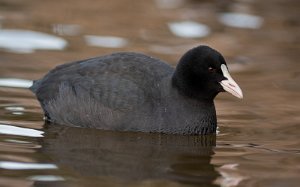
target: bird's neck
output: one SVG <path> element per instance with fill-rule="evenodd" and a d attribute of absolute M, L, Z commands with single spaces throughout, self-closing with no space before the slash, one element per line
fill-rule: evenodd
<path fill-rule="evenodd" d="M 215 108 L 213 100 L 202 100 L 196 99 L 192 97 L 187 96 L 179 92 L 179 90 L 173 86 L 172 79 L 170 78 L 164 80 L 162 86 L 164 87 L 162 95 L 163 99 L 162 100 L 161 106 L 163 110 L 162 114 L 164 120 L 172 121 L 174 122 L 165 124 L 169 124 L 168 128 L 177 133 L 202 134 L 215 133 L 216 125 L 217 125 Z M 173 120 L 174 117 L 177 120 Z"/>
<path fill-rule="evenodd" d="M 180 103 L 182 107 L 186 105 L 188 107 L 198 105 L 209 108 L 210 109 L 215 110 L 214 106 L 214 102 L 213 98 L 205 98 L 205 97 L 201 95 L 197 97 L 194 97 L 189 94 L 190 93 L 185 90 L 187 88 L 183 87 L 179 87 L 182 85 L 178 85 L 174 83 L 174 76 L 168 76 L 170 77 L 165 77 L 160 83 L 161 88 L 162 86 L 161 93 L 161 97 L 165 99 L 162 100 L 171 101 L 176 101 L 176 103 Z M 201 94 L 205 94 L 200 92 L 199 92 Z"/>
<path fill-rule="evenodd" d="M 191 75 L 183 70 L 177 70 L 180 68 L 176 69 L 171 79 L 171 84 L 174 89 L 177 89 L 180 94 L 186 97 L 193 99 L 200 101 L 198 102 L 213 103 L 214 99 L 218 93 L 216 92 L 211 92 L 211 90 L 207 87 L 206 82 L 190 77 Z"/>

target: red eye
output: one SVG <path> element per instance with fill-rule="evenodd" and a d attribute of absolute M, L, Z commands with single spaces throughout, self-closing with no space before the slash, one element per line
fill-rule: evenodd
<path fill-rule="evenodd" d="M 216 71 L 216 69 L 212 67 L 209 67 L 208 70 L 210 73 L 215 73 Z"/>

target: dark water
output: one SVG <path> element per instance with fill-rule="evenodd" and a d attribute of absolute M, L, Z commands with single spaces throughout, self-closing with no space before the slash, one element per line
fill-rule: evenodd
<path fill-rule="evenodd" d="M 300 44 L 300 2 L 295 0 L 241 0 L 237 1 L 173 0 L 133 1 L 126 0 L 94 1 L 90 0 L 38 1 L 0 0 L 0 136 L 0 186 L 223 186 L 300 186 L 300 102 L 299 98 L 300 84 Z M 226 58 L 233 76 L 244 92 L 244 100 L 238 100 L 228 94 L 220 94 L 216 99 L 219 129 L 217 136 L 180 136 L 153 134 L 113 132 L 89 129 L 70 128 L 59 126 L 43 125 L 42 112 L 32 93 L 26 89 L 32 80 L 40 77 L 56 65 L 66 62 L 119 51 L 134 51 L 143 52 L 162 59 L 174 65 L 182 54 L 188 49 L 199 44 L 207 44 L 220 51 Z M 42 33 L 24 32 L 29 31 L 37 31 Z"/>

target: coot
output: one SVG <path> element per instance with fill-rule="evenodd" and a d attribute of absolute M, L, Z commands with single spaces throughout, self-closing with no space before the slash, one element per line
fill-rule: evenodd
<path fill-rule="evenodd" d="M 35 81 L 30 89 L 35 93 L 44 111 L 46 120 L 50 122 L 72 126 L 103 129 L 107 130 L 153 132 L 180 134 L 215 134 L 217 124 L 216 113 L 213 100 L 218 93 L 226 91 L 239 98 L 243 97 L 242 91 L 229 74 L 226 63 L 222 55 L 210 47 L 201 45 L 186 52 L 181 58 L 175 69 L 163 61 L 140 53 L 126 52 L 117 53 L 65 64 L 58 66 L 45 75 L 42 79 Z"/>

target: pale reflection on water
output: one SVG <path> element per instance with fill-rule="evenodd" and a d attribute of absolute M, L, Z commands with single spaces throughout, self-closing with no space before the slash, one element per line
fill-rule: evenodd
<path fill-rule="evenodd" d="M 186 21 L 182 22 L 176 22 L 168 23 L 170 29 L 173 34 L 179 37 L 188 38 L 200 38 L 209 35 L 210 31 L 209 27 L 203 24 L 195 22 L 189 21 Z"/>
<path fill-rule="evenodd" d="M 44 132 L 37 130 L 27 128 L 17 127 L 16 126 L 0 124 L 0 134 L 18 135 L 20 136 L 37 137 L 42 137 Z"/>
<path fill-rule="evenodd" d="M 300 106 L 299 93 L 300 89 L 299 56 L 299 18 L 300 6 L 298 1 L 272 0 L 262 1 L 188 1 L 184 0 L 122 1 L 83 1 L 41 2 L 1 1 L 0 58 L 0 186 L 150 186 L 298 186 L 300 182 L 300 158 L 299 121 Z M 229 95 L 221 94 L 216 99 L 219 130 L 217 137 L 199 137 L 173 136 L 154 134 L 119 133 L 85 129 L 68 128 L 60 126 L 44 126 L 41 108 L 33 95 L 27 88 L 32 84 L 32 80 L 39 78 L 56 65 L 66 62 L 88 58 L 118 51 L 134 51 L 146 53 L 165 60 L 174 66 L 184 51 L 200 44 L 207 44 L 219 50 L 225 57 L 233 75 L 243 90 L 244 98 L 241 102 Z M 7 35 L 7 31 L 14 31 L 14 35 Z"/>
<path fill-rule="evenodd" d="M 110 36 L 101 36 L 88 35 L 84 36 L 85 40 L 87 44 L 87 45 L 97 47 L 115 48 L 121 48 L 126 46 L 128 42 L 126 39 L 120 37 Z"/>
<path fill-rule="evenodd" d="M 0 168 L 10 170 L 27 170 L 44 169 L 57 169 L 57 166 L 53 165 L 55 164 L 50 164 L 38 163 L 40 164 L 34 163 L 23 163 L 17 162 L 1 161 L 0 164 Z"/>
<path fill-rule="evenodd" d="M 33 81 L 32 80 L 28 80 L 12 78 L 0 78 L 0 87 L 5 87 L 22 88 L 28 88 L 32 85 Z"/>
<path fill-rule="evenodd" d="M 263 18 L 260 18 L 262 17 L 247 14 L 237 13 L 222 13 L 219 18 L 222 23 L 228 26 L 240 28 L 242 28 L 257 29 L 261 27 L 263 23 Z"/>
<path fill-rule="evenodd" d="M 62 50 L 66 47 L 67 43 L 64 39 L 47 34 L 44 33 L 27 30 L 7 29 L 0 29 L 0 48 L 6 51 L 17 53 L 31 53 L 38 49 L 45 50 Z"/>

